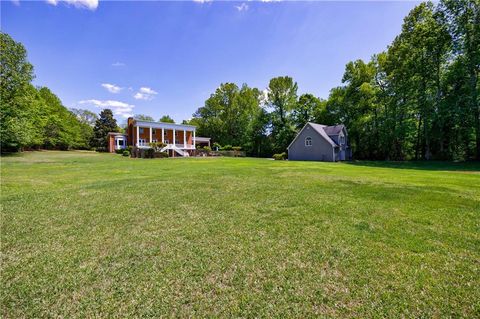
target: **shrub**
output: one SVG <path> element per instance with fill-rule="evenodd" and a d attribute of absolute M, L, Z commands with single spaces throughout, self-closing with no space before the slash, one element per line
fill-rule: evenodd
<path fill-rule="evenodd" d="M 123 154 L 124 150 L 122 149 L 118 149 L 114 151 L 116 152 L 114 153 L 119 154 Z"/>
<path fill-rule="evenodd" d="M 169 157 L 168 152 L 155 152 L 155 158 L 167 158 Z"/>
<path fill-rule="evenodd" d="M 107 152 L 108 151 L 106 147 L 97 147 L 95 150 L 98 152 Z"/>
<path fill-rule="evenodd" d="M 149 149 L 145 149 L 145 154 L 144 158 L 154 158 L 154 156 L 155 150 L 152 148 L 147 148 Z"/>
<path fill-rule="evenodd" d="M 235 151 L 241 151 L 242 147 L 238 146 L 235 146 L 231 148 Z"/>
<path fill-rule="evenodd" d="M 204 148 L 203 146 L 203 151 L 204 149 L 207 153 L 210 152 L 211 152 L 211 148 L 209 146 L 205 146 Z"/>
<path fill-rule="evenodd" d="M 221 149 L 222 149 L 222 147 L 219 143 L 215 142 L 214 144 L 213 142 L 213 149 L 217 150 L 217 151 Z"/>
<path fill-rule="evenodd" d="M 285 160 L 286 158 L 287 157 L 285 152 L 283 152 L 279 154 L 274 154 L 273 157 L 275 160 Z"/>
<path fill-rule="evenodd" d="M 167 144 L 160 142 L 156 142 L 158 143 L 149 143 L 149 146 L 154 149 L 154 150 L 158 152 L 163 148 L 166 146 L 167 146 Z"/>
<path fill-rule="evenodd" d="M 226 145 L 222 147 L 222 150 L 227 151 L 233 150 L 233 147 L 230 145 Z"/>
<path fill-rule="evenodd" d="M 130 156 L 130 152 L 128 150 L 124 150 L 122 154 L 122 155 L 126 157 L 129 156 Z"/>

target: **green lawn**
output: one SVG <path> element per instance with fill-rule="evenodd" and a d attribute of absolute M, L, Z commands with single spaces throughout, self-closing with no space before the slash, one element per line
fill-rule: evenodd
<path fill-rule="evenodd" d="M 245 158 L 130 159 L 116 155 L 85 152 L 36 152 L 1 158 L 1 293 L 3 317 L 172 317 L 313 317 L 480 317 L 480 164 L 413 163 L 331 163 L 278 161 Z"/>

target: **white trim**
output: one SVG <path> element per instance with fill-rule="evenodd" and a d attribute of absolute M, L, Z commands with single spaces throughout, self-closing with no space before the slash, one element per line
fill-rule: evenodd
<path fill-rule="evenodd" d="M 177 129 L 184 129 L 188 131 L 192 131 L 196 130 L 196 126 L 181 124 L 169 123 L 159 122 L 143 121 L 135 120 L 135 126 L 147 126 L 145 127 L 151 126 L 155 128 Z"/>
<path fill-rule="evenodd" d="M 311 136 L 307 136 L 307 138 L 306 136 L 304 140 L 305 146 L 306 147 L 311 147 L 313 145 L 313 141 Z M 307 139 L 309 142 L 309 144 L 307 144 Z"/>
<path fill-rule="evenodd" d="M 166 143 L 164 141 L 164 128 L 162 128 L 162 143 Z"/>
<path fill-rule="evenodd" d="M 152 141 L 152 128 L 150 125 L 149 130 L 149 143 L 153 142 Z"/>
<path fill-rule="evenodd" d="M 177 130 L 173 129 L 173 143 L 175 146 L 176 142 L 176 131 Z"/>
<path fill-rule="evenodd" d="M 186 130 L 184 130 L 184 147 L 186 147 Z"/>

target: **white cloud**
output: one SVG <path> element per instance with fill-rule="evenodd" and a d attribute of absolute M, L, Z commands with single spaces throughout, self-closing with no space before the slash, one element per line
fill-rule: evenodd
<path fill-rule="evenodd" d="M 213 1 L 211 0 L 193 0 L 193 2 L 200 3 L 205 3 Z"/>
<path fill-rule="evenodd" d="M 46 2 L 50 4 L 55 6 L 60 2 L 64 2 L 68 4 L 68 5 L 72 5 L 77 8 L 83 8 L 91 10 L 95 10 L 98 6 L 99 1 L 97 0 L 46 0 Z"/>
<path fill-rule="evenodd" d="M 92 105 L 96 107 L 104 109 L 104 108 L 108 108 L 111 109 L 114 114 L 117 115 L 127 118 L 131 116 L 133 116 L 133 109 L 135 106 L 120 101 L 110 100 L 101 100 L 91 99 L 89 100 L 85 100 L 79 101 L 79 104 L 83 104 Z"/>
<path fill-rule="evenodd" d="M 237 9 L 237 10 L 241 12 L 242 11 L 247 11 L 249 7 L 246 3 L 242 3 L 239 5 L 234 7 Z"/>
<path fill-rule="evenodd" d="M 11 1 L 14 5 L 19 6 L 20 4 L 20 0 L 11 0 Z"/>
<path fill-rule="evenodd" d="M 116 67 L 121 67 L 126 66 L 126 64 L 121 62 L 116 62 L 111 64 L 113 65 L 111 66 Z"/>
<path fill-rule="evenodd" d="M 101 84 L 102 88 L 103 87 L 111 93 L 119 93 L 123 88 L 120 87 L 113 84 L 105 83 Z"/>
<path fill-rule="evenodd" d="M 141 87 L 139 90 L 133 97 L 138 100 L 151 100 L 155 97 L 154 96 L 158 94 L 157 92 L 152 89 L 148 87 Z"/>

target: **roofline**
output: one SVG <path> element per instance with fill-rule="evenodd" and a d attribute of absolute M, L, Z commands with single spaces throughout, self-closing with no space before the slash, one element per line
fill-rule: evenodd
<path fill-rule="evenodd" d="M 310 122 L 307 122 L 297 134 L 294 139 L 293 141 L 292 139 L 292 141 L 287 148 L 288 151 L 290 147 L 293 143 L 294 143 L 300 134 L 305 128 L 306 126 L 310 124 Z"/>
<path fill-rule="evenodd" d="M 288 151 L 291 146 L 297 139 L 300 134 L 305 128 L 306 126 L 310 124 L 310 125 L 315 132 L 316 132 L 334 148 L 339 146 L 329 137 L 329 136 L 324 130 L 323 132 L 327 138 L 321 133 L 316 130 L 311 124 L 321 125 L 324 126 L 324 125 L 311 122 L 307 122 L 304 126 L 297 134 L 293 141 L 291 142 L 287 148 Z"/>
<path fill-rule="evenodd" d="M 170 123 L 166 122 L 162 122 L 150 121 L 140 120 L 133 118 L 133 120 L 135 123 L 138 122 L 142 122 L 156 124 L 177 125 L 175 126 L 185 126 L 195 128 L 197 127 L 193 125 L 184 124 Z"/>

